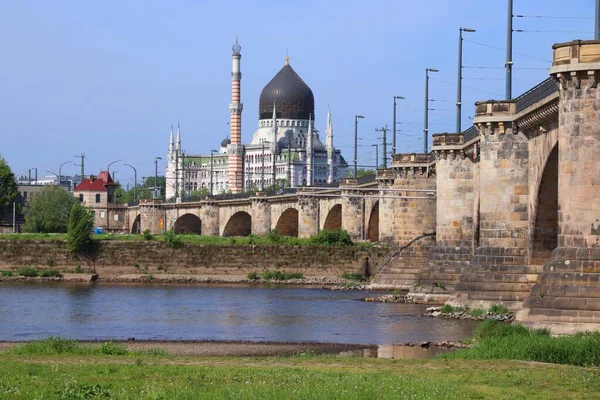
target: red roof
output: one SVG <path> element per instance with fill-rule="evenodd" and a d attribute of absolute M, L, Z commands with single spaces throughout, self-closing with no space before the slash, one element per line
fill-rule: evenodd
<path fill-rule="evenodd" d="M 82 191 L 105 192 L 108 190 L 107 187 L 112 186 L 117 186 L 117 184 L 113 181 L 111 176 L 108 171 L 101 171 L 97 177 L 91 176 L 87 179 L 84 179 L 75 189 L 75 191 Z"/>

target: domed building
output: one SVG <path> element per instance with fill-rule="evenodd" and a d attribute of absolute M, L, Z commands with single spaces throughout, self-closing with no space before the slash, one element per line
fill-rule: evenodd
<path fill-rule="evenodd" d="M 331 112 L 327 114 L 324 144 L 321 140 L 319 133 L 314 127 L 314 113 L 315 105 L 313 92 L 291 66 L 287 56 L 281 69 L 262 90 L 259 98 L 258 126 L 250 143 L 245 145 L 241 143 L 241 115 L 243 108 L 240 97 L 241 74 L 240 69 L 241 48 L 237 42 L 233 47 L 232 94 L 230 132 L 230 138 L 222 140 L 219 152 L 208 155 L 184 154 L 181 150 L 180 134 L 178 129 L 176 144 L 171 131 L 167 169 L 167 198 L 181 197 L 194 191 L 205 189 L 214 194 L 266 189 L 275 185 L 280 187 L 319 186 L 333 185 L 346 175 L 347 164 L 340 152 L 334 148 Z"/>

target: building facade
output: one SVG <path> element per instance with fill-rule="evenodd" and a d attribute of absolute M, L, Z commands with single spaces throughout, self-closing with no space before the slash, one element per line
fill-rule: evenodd
<path fill-rule="evenodd" d="M 276 186 L 281 187 L 322 186 L 335 184 L 345 177 L 347 165 L 339 150 L 334 147 L 332 120 L 330 110 L 327 115 L 324 143 L 315 127 L 314 106 L 314 95 L 308 86 L 292 68 L 287 57 L 284 66 L 262 90 L 259 101 L 258 127 L 250 143 L 241 145 L 241 115 L 243 108 L 240 95 L 241 73 L 241 46 L 236 42 L 233 47 L 232 90 L 232 102 L 230 106 L 230 138 L 222 141 L 219 150 L 213 150 L 209 155 L 183 153 L 181 145 L 181 136 L 178 128 L 176 141 L 171 130 L 166 171 L 167 182 L 166 199 L 184 197 L 195 191 L 205 190 L 213 194 L 230 192 L 235 193 L 252 190 L 262 190 Z"/>

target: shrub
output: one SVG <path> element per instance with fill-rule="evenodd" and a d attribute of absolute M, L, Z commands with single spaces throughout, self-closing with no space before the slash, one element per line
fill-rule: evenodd
<path fill-rule="evenodd" d="M 78 203 L 73 194 L 68 192 L 57 186 L 52 185 L 44 187 L 35 196 L 31 196 L 26 200 L 24 213 L 25 219 L 25 223 L 23 227 L 24 232 L 33 233 L 66 233 L 68 228 L 70 215 L 73 205 Z"/>
<path fill-rule="evenodd" d="M 348 232 L 344 230 L 338 229 L 336 230 L 325 230 L 321 231 L 317 234 L 310 237 L 309 243 L 313 245 L 328 246 L 349 246 L 353 245 L 353 243 Z"/>
<path fill-rule="evenodd" d="M 268 234 L 266 236 L 266 240 L 271 244 L 281 244 L 284 240 L 284 239 L 279 233 L 277 230 L 270 230 Z"/>
<path fill-rule="evenodd" d="M 250 272 L 247 276 L 248 279 L 251 280 L 258 280 L 259 278 L 259 276 L 257 272 Z"/>
<path fill-rule="evenodd" d="M 34 277 L 38 276 L 38 273 L 36 269 L 31 267 L 21 267 L 17 270 L 17 274 L 18 276 L 29 277 Z"/>
<path fill-rule="evenodd" d="M 163 233 L 164 240 L 167 246 L 176 249 L 181 247 L 182 243 L 181 239 L 179 238 L 173 230 L 168 230 Z"/>
<path fill-rule="evenodd" d="M 267 281 L 272 280 L 283 281 L 293 279 L 302 279 L 304 274 L 300 273 L 284 273 L 278 270 L 274 271 L 267 271 L 269 270 L 262 272 L 262 278 Z"/>
<path fill-rule="evenodd" d="M 505 315 L 510 314 L 510 312 L 506 306 L 495 304 L 489 308 L 489 312 L 492 314 L 497 315 Z"/>
<path fill-rule="evenodd" d="M 83 273 L 83 271 L 81 267 L 81 265 L 77 265 L 75 269 L 75 273 Z"/>
<path fill-rule="evenodd" d="M 473 310 L 469 310 L 468 313 L 471 317 L 475 318 L 479 318 L 483 317 L 486 313 L 486 311 L 482 309 L 471 309 Z"/>
<path fill-rule="evenodd" d="M 38 276 L 41 277 L 60 277 L 61 275 L 58 270 L 54 269 L 49 269 L 51 270 L 43 270 L 39 272 Z"/>
<path fill-rule="evenodd" d="M 345 273 L 341 275 L 342 280 L 343 279 L 345 279 L 357 281 L 362 281 L 363 279 L 362 275 L 358 273 Z"/>
<path fill-rule="evenodd" d="M 154 239 L 154 238 L 149 229 L 146 229 L 142 234 L 144 240 L 150 241 Z"/>
<path fill-rule="evenodd" d="M 505 324 L 493 319 L 486 319 L 475 329 L 473 336 L 476 339 L 497 338 L 524 335 L 528 335 L 529 331 L 526 327 L 520 324 Z M 549 335 L 549 331 L 545 330 L 533 331 L 540 334 Z"/>
<path fill-rule="evenodd" d="M 12 271 L 2 271 L 1 276 L 6 277 L 12 277 L 13 275 Z"/>

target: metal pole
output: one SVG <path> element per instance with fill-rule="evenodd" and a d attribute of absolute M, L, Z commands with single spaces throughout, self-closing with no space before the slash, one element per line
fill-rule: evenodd
<path fill-rule="evenodd" d="M 154 194 L 153 198 L 156 199 L 157 195 L 157 176 L 158 162 L 158 158 L 156 158 L 155 161 L 155 170 L 154 185 L 154 189 L 153 194 Z"/>
<path fill-rule="evenodd" d="M 358 117 L 359 116 L 355 115 L 355 120 L 354 141 L 354 169 L 353 178 L 356 179 L 357 177 L 357 156 L 358 158 L 357 152 L 358 142 L 357 144 L 358 139 L 357 134 L 358 121 Z"/>
<path fill-rule="evenodd" d="M 134 189 L 133 187 L 134 193 L 134 203 L 137 199 L 136 193 L 137 181 L 137 172 L 136 168 L 129 164 L 127 164 L 125 163 L 124 165 L 128 166 L 134 170 Z"/>
<path fill-rule="evenodd" d="M 456 133 L 461 133 L 462 129 L 461 128 L 461 117 L 462 95 L 462 72 L 463 40 L 463 35 L 462 37 L 463 30 L 462 26 L 459 30 L 459 36 L 458 59 L 458 69 L 457 92 L 457 100 L 456 105 L 457 109 L 456 126 Z"/>
<path fill-rule="evenodd" d="M 595 40 L 600 40 L 600 0 L 596 0 L 595 29 Z"/>
<path fill-rule="evenodd" d="M 383 130 L 383 145 L 382 150 L 383 152 L 382 157 L 382 161 L 383 169 L 387 169 L 387 131 L 388 129 L 387 124 L 386 126 Z"/>
<path fill-rule="evenodd" d="M 396 139 L 397 141 L 396 134 L 396 123 L 397 125 L 396 118 L 396 112 L 397 105 L 396 100 L 397 96 L 395 95 L 394 94 L 394 98 L 393 117 L 393 134 L 392 151 L 392 155 L 396 154 Z"/>
<path fill-rule="evenodd" d="M 429 74 L 429 69 L 426 69 L 425 86 L 425 101 L 424 124 L 424 153 L 427 154 L 428 150 L 428 118 L 429 90 L 428 85 L 429 77 L 428 72 Z"/>
<path fill-rule="evenodd" d="M 210 195 L 213 196 L 213 154 L 214 154 L 212 150 L 211 151 L 211 155 L 210 174 Z"/>
<path fill-rule="evenodd" d="M 513 64 L 512 57 L 513 33 L 513 0 L 508 0 L 508 9 L 507 32 L 507 47 L 506 74 L 506 100 L 512 100 L 512 68 Z"/>
<path fill-rule="evenodd" d="M 35 183 L 37 186 L 38 180 L 38 168 L 37 167 L 32 169 L 35 169 Z"/>
<path fill-rule="evenodd" d="M 265 149 L 264 144 L 264 140 L 262 143 L 262 154 L 261 161 L 262 165 L 261 172 L 261 191 L 264 191 L 264 171 L 265 167 L 264 156 L 264 151 Z"/>
<path fill-rule="evenodd" d="M 16 226 L 16 202 L 13 202 L 13 233 L 17 233 Z"/>

